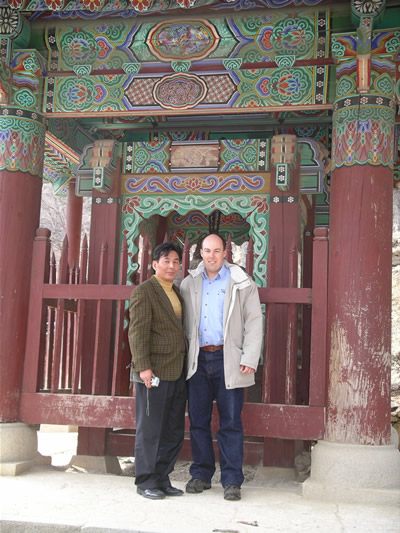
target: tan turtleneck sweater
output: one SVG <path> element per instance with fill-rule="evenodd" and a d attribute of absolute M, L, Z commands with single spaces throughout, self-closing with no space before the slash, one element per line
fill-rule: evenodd
<path fill-rule="evenodd" d="M 155 274 L 155 277 L 162 287 L 166 293 L 171 303 L 173 308 L 176 315 L 179 319 L 182 319 L 182 307 L 179 299 L 176 293 L 173 289 L 173 283 L 162 280 L 158 277 Z"/>

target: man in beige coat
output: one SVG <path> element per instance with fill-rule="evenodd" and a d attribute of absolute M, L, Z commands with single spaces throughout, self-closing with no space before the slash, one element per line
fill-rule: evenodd
<path fill-rule="evenodd" d="M 211 487 L 211 479 L 215 471 L 215 461 L 210 424 L 214 399 L 219 411 L 220 425 L 217 435 L 220 455 L 221 481 L 224 488 L 224 499 L 237 500 L 241 499 L 240 490 L 243 479 L 243 432 L 241 418 L 244 394 L 244 388 L 255 383 L 254 375 L 260 356 L 262 340 L 262 316 L 257 287 L 252 279 L 238 266 L 225 261 L 226 252 L 224 239 L 212 233 L 203 240 L 201 248 L 202 263 L 183 280 L 180 288 L 187 312 L 186 330 L 189 343 L 187 376 L 188 382 L 188 402 L 193 463 L 190 468 L 191 479 L 186 486 L 187 493 L 199 493 Z"/>

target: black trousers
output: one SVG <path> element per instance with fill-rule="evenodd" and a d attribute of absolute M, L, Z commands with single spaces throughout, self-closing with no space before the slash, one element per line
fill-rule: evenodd
<path fill-rule="evenodd" d="M 177 381 L 160 381 L 159 386 L 148 389 L 141 383 L 136 383 L 136 428 L 135 451 L 135 471 L 136 477 L 135 484 L 142 489 L 153 488 L 160 488 L 170 486 L 169 474 L 173 471 L 175 463 L 183 444 L 185 419 L 186 395 L 186 383 L 183 375 Z"/>

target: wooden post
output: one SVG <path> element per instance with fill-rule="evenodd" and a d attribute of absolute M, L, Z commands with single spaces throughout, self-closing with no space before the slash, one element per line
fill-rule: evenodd
<path fill-rule="evenodd" d="M 248 245 L 246 255 L 246 273 L 252 277 L 253 279 L 254 277 L 254 273 L 253 275 L 254 267 L 254 251 L 253 240 L 251 236 L 248 243 Z"/>
<path fill-rule="evenodd" d="M 297 388 L 296 386 L 297 403 L 307 405 L 309 400 L 310 357 L 311 327 L 311 305 L 302 305 L 301 352 L 301 364 L 297 371 Z M 315 196 L 312 197 L 312 203 L 309 203 L 305 195 L 304 199 L 306 207 L 306 224 L 303 231 L 302 287 L 307 288 L 311 288 L 313 271 L 312 265 L 313 261 L 313 231 L 315 223 Z"/>
<path fill-rule="evenodd" d="M 183 248 L 182 257 L 182 273 L 181 278 L 182 280 L 187 276 L 190 262 L 190 247 L 188 235 L 187 233 L 186 235 Z"/>
<path fill-rule="evenodd" d="M 226 243 L 226 260 L 230 263 L 232 263 L 232 246 L 231 237 L 229 233 Z"/>
<path fill-rule="evenodd" d="M 66 226 L 68 241 L 68 263 L 70 267 L 74 264 L 78 265 L 79 261 L 80 247 L 80 240 L 82 225 L 82 218 L 83 198 L 75 195 L 75 180 L 71 180 L 69 183 L 67 200 L 66 221 Z"/>
<path fill-rule="evenodd" d="M 131 357 L 128 345 L 123 348 L 123 341 L 128 340 L 126 334 L 124 337 L 124 325 L 125 301 L 122 300 L 117 303 L 116 322 L 116 331 L 114 347 L 114 356 L 111 395 L 128 395 L 129 391 L 129 368 L 126 367 L 130 363 Z M 128 245 L 125 235 L 121 247 L 119 273 L 119 285 L 125 285 L 127 277 L 128 253 Z"/>
<path fill-rule="evenodd" d="M 142 283 L 148 279 L 149 275 L 149 268 L 151 264 L 151 244 L 148 235 L 145 235 L 143 239 L 143 246 L 141 260 L 140 272 L 139 279 L 139 283 Z"/>
<path fill-rule="evenodd" d="M 30 319 L 28 323 L 27 334 L 27 341 L 25 353 L 24 375 L 22 391 L 27 392 L 36 392 L 39 380 L 39 362 L 40 358 L 42 337 L 41 330 L 42 319 L 44 311 L 42 300 L 42 292 L 43 282 L 48 278 L 49 270 L 50 240 L 50 231 L 47 229 L 39 228 L 36 233 L 34 245 L 30 285 L 29 314 Z"/>
<path fill-rule="evenodd" d="M 300 248 L 300 229 L 299 184 L 300 180 L 299 159 L 296 155 L 296 137 L 291 135 L 274 136 L 272 146 L 271 200 L 270 207 L 270 232 L 268 270 L 268 287 L 289 287 L 294 285 L 294 261 Z M 263 381 L 263 387 L 262 398 L 272 403 L 292 403 L 295 397 L 293 358 L 296 342 L 296 317 L 294 316 L 296 305 L 292 304 L 289 317 L 289 306 L 284 304 L 267 305 L 266 344 L 267 349 Z M 294 463 L 294 458 L 297 451 L 295 441 L 264 438 L 264 466 L 272 466 L 291 467 Z M 276 164 L 286 162 L 290 168 L 288 184 L 285 190 L 281 190 L 276 183 Z M 293 335 L 288 343 L 288 333 L 290 329 Z"/>
<path fill-rule="evenodd" d="M 109 363 L 107 360 L 107 365 L 104 364 L 104 343 L 107 339 L 104 334 L 105 330 L 104 326 L 107 313 L 108 302 L 99 299 L 96 303 L 95 340 L 93 364 L 92 395 L 99 394 L 106 391 L 104 389 L 104 384 L 107 383 L 107 378 L 109 371 Z M 105 280 L 107 279 L 107 273 L 108 245 L 107 243 L 103 243 L 100 254 L 100 267 L 98 283 L 101 285 L 105 284 Z"/>
<path fill-rule="evenodd" d="M 54 347 L 52 362 L 52 373 L 51 392 L 58 392 L 60 385 L 60 377 L 62 361 L 62 357 L 61 356 L 63 347 L 65 346 L 65 341 L 63 344 L 64 334 L 64 300 L 59 298 L 57 304 L 55 324 Z M 68 238 L 65 236 L 63 243 L 61 256 L 58 270 L 57 283 L 62 284 L 67 283 L 68 275 L 68 266 L 67 262 L 68 254 Z"/>
<path fill-rule="evenodd" d="M 314 233 L 313 276 L 312 297 L 311 347 L 310 360 L 310 380 L 309 405 L 326 406 L 327 361 L 326 351 L 327 343 L 327 285 L 328 281 L 327 277 L 328 269 L 328 228 L 315 228 Z"/>
<path fill-rule="evenodd" d="M 160 244 L 165 241 L 168 240 L 168 217 L 164 217 L 160 215 L 158 215 L 158 223 L 156 233 L 156 245 Z"/>
<path fill-rule="evenodd" d="M 120 200 L 120 158 L 116 162 L 116 168 L 111 177 L 111 189 L 109 193 L 103 193 L 93 190 L 89 249 L 88 283 L 98 283 L 100 276 L 100 259 L 103 241 L 108 243 L 108 248 L 105 283 L 116 283 L 118 272 L 117 268 L 119 252 L 121 211 Z M 112 335 L 113 331 L 113 307 L 112 302 L 106 302 L 102 305 L 101 324 L 97 324 L 97 328 L 93 327 L 97 314 L 97 307 L 96 302 L 87 301 L 85 305 L 85 319 L 81 366 L 81 376 L 82 392 L 90 394 L 95 390 L 97 394 L 109 394 L 112 386 L 112 368 L 111 355 L 113 351 Z M 78 439 L 78 455 L 106 456 L 106 436 L 107 430 L 103 428 L 90 428 L 80 427 Z M 93 373 L 96 329 L 102 333 L 102 344 L 98 346 L 97 357 L 104 367 L 104 371 L 96 377 L 101 380 L 93 384 L 94 377 Z"/>
<path fill-rule="evenodd" d="M 79 300 L 77 305 L 75 341 L 74 347 L 72 371 L 72 393 L 74 394 L 79 392 L 81 373 L 81 368 L 84 332 L 84 324 L 85 300 Z M 85 235 L 83 240 L 79 272 L 79 284 L 86 284 L 88 249 L 87 236 Z"/>

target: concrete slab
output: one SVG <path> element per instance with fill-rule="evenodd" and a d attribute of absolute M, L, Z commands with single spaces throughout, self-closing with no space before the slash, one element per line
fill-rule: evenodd
<path fill-rule="evenodd" d="M 60 467 L 42 465 L 37 466 L 17 477 L 4 477 L 0 479 L 1 533 L 112 533 L 224 533 L 270 533 L 274 532 L 295 533 L 301 532 L 358 533 L 399 533 L 400 507 L 381 505 L 355 505 L 304 499 L 301 495 L 301 483 L 287 477 L 275 471 L 269 480 L 267 470 L 263 469 L 262 476 L 256 476 L 242 487 L 242 500 L 238 502 L 228 502 L 223 499 L 223 488 L 217 483 L 213 483 L 212 489 L 197 495 L 186 494 L 180 497 L 156 501 L 147 500 L 136 494 L 133 477 L 104 474 L 93 474 Z M 174 485 L 183 489 L 186 480 L 176 479 Z M 68 444 L 65 451 L 75 453 Z"/>

